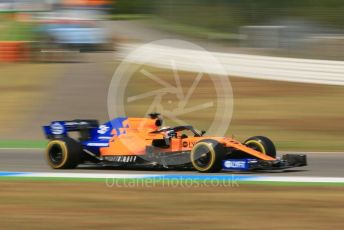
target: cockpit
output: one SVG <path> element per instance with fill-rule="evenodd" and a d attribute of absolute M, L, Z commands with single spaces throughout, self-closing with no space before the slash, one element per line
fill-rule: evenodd
<path fill-rule="evenodd" d="M 191 126 L 178 126 L 174 127 L 164 127 L 156 131 L 150 132 L 153 134 L 163 134 L 164 138 L 163 139 L 159 139 L 153 140 L 153 146 L 167 148 L 170 146 L 171 139 L 173 138 L 182 139 L 190 137 L 188 136 L 200 137 L 204 135 L 206 131 L 200 131 L 195 129 Z"/>

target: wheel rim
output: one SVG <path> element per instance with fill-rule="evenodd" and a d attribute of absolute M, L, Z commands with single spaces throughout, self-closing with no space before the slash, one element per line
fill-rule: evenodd
<path fill-rule="evenodd" d="M 212 160 L 212 154 L 209 148 L 208 147 L 203 145 L 204 146 L 199 146 L 195 151 L 193 155 L 193 160 L 196 165 L 201 168 L 206 168 L 211 164 Z"/>
<path fill-rule="evenodd" d="M 49 151 L 49 160 L 53 163 L 51 164 L 57 165 L 61 164 L 63 162 L 64 158 L 63 150 L 62 149 L 60 145 L 56 144 L 54 144 Z"/>
<path fill-rule="evenodd" d="M 250 141 L 246 143 L 245 143 L 247 147 L 248 147 L 256 151 L 260 152 L 264 154 L 266 154 L 266 151 L 264 147 L 261 143 L 254 141 Z"/>

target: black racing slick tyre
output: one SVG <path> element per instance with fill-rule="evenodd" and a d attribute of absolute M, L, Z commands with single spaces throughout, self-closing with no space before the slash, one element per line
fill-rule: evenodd
<path fill-rule="evenodd" d="M 46 155 L 46 159 L 49 165 L 54 169 L 73 169 L 77 167 L 77 165 L 81 163 L 82 153 L 83 151 L 81 145 L 79 144 L 74 140 L 70 138 L 61 138 L 63 139 L 58 139 L 52 140 L 48 143 L 45 155 Z"/>
<path fill-rule="evenodd" d="M 276 150 L 275 146 L 272 141 L 268 138 L 263 136 L 256 136 L 248 139 L 243 143 L 250 148 L 251 148 L 262 153 L 271 157 L 276 158 Z"/>
<path fill-rule="evenodd" d="M 192 166 L 198 171 L 202 173 L 214 173 L 218 172 L 222 170 L 222 161 L 225 159 L 226 153 L 224 146 L 220 143 L 214 140 L 202 140 L 195 145 L 191 151 L 190 155 Z"/>

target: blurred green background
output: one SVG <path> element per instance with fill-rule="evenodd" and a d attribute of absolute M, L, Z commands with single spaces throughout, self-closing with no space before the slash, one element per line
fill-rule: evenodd
<path fill-rule="evenodd" d="M 188 25 L 207 28 L 222 31 L 236 31 L 238 27 L 245 25 L 267 24 L 282 18 L 297 18 L 311 21 L 333 27 L 343 29 L 344 13 L 344 5 L 342 0 L 291 0 L 287 1 L 265 0 L 167 0 L 120 0 L 113 2 L 112 14 L 151 14 L 166 20 Z"/>

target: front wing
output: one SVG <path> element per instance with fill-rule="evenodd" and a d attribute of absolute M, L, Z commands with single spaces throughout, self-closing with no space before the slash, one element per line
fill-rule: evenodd
<path fill-rule="evenodd" d="M 281 159 L 277 159 L 272 161 L 261 160 L 257 159 L 239 159 L 231 160 L 231 159 L 223 161 L 223 169 L 226 170 L 239 170 L 243 171 L 258 170 L 281 170 L 290 168 L 307 166 L 307 157 L 306 155 L 296 154 L 285 154 L 287 155 L 283 155 Z"/>

